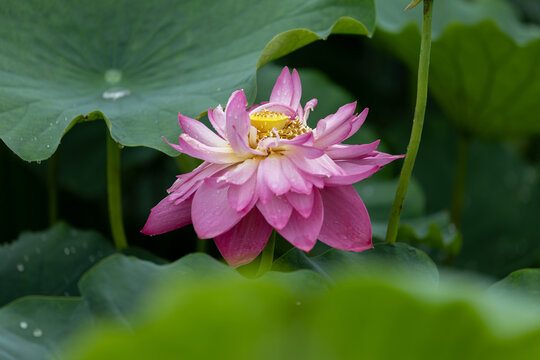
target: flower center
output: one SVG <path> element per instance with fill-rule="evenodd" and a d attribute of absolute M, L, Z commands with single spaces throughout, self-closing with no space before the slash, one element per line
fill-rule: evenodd
<path fill-rule="evenodd" d="M 280 130 L 284 128 L 290 118 L 290 117 L 282 113 L 279 113 L 267 110 L 263 110 L 261 111 L 250 115 L 251 125 L 255 127 L 259 132 L 265 132 L 272 131 L 273 128 L 276 128 L 276 130 Z"/>
<path fill-rule="evenodd" d="M 313 130 L 299 120 L 287 120 L 286 124 L 280 129 L 275 131 L 271 130 L 265 131 L 257 131 L 257 140 L 259 141 L 265 138 L 270 137 L 276 137 L 276 133 L 281 139 L 285 139 L 289 140 L 293 139 L 298 136 Z"/>

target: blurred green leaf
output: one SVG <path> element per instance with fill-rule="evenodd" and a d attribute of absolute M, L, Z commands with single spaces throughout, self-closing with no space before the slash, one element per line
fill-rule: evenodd
<path fill-rule="evenodd" d="M 397 238 L 400 241 L 406 242 L 415 246 L 422 245 L 427 245 L 434 249 L 446 251 L 450 255 L 455 256 L 460 252 L 462 244 L 462 235 L 452 223 L 448 212 L 442 212 L 419 218 L 411 219 L 404 219 L 400 225 Z"/>
<path fill-rule="evenodd" d="M 540 168 L 526 161 L 513 144 L 494 144 L 472 141 L 469 148 L 469 162 L 462 223 L 463 247 L 455 262 L 457 266 L 501 277 L 521 268 L 536 266 L 540 259 L 540 244 L 538 240 L 538 215 L 540 211 Z"/>
<path fill-rule="evenodd" d="M 540 297 L 540 269 L 521 269 L 513 272 L 509 275 L 495 284 L 491 286 L 490 290 L 495 293 L 506 292 L 514 292 L 518 291 L 526 294 L 532 297 L 537 301 Z"/>
<path fill-rule="evenodd" d="M 34 360 L 49 359 L 62 359 L 60 349 L 62 344 L 73 335 L 74 331 L 87 325 L 91 322 L 90 315 L 82 300 L 78 298 L 62 298 L 33 296 L 20 299 L 0 309 L 0 359 L 8 360 L 30 359 Z"/>
<path fill-rule="evenodd" d="M 532 359 L 540 355 L 540 310 L 537 305 L 525 308 L 516 305 L 521 303 L 503 303 L 483 293 L 483 288 L 473 283 L 461 281 L 454 284 L 435 287 L 426 286 L 422 279 L 394 275 L 390 277 L 349 271 L 348 276 L 338 278 L 328 291 L 317 292 L 299 301 L 298 294 L 304 291 L 264 278 L 254 281 L 237 277 L 207 278 L 202 281 L 196 277 L 178 284 L 171 280 L 147 302 L 144 311 L 134 320 L 130 329 L 109 325 L 81 334 L 78 341 L 69 347 L 67 359 L 179 359 L 297 359 L 301 358 L 318 359 L 479 359 Z M 294 272 L 283 276 L 300 279 L 309 272 Z"/>
<path fill-rule="evenodd" d="M 540 55 L 540 27 L 521 24 L 510 5 L 502 0 L 483 1 L 441 0 L 434 3 L 433 38 L 430 71 L 430 88 L 434 96 L 450 119 L 462 129 L 479 135 L 490 136 L 530 135 L 540 133 L 540 123 L 537 118 L 540 108 L 538 97 L 540 90 L 540 76 L 538 62 Z M 409 0 L 401 0 L 397 2 L 377 0 L 378 26 L 377 39 L 416 72 L 420 39 L 421 9 L 416 9 L 406 12 L 401 11 Z"/>
<path fill-rule="evenodd" d="M 307 269 L 312 270 L 320 274 L 327 279 L 331 281 L 342 274 L 345 269 L 360 269 L 365 272 L 369 273 L 380 270 L 380 267 L 391 267 L 391 271 L 398 273 L 410 273 L 424 279 L 424 281 L 434 284 L 438 282 L 438 271 L 436 266 L 433 262 L 425 253 L 406 244 L 402 243 L 397 243 L 393 244 L 376 244 L 374 249 L 372 249 L 357 253 L 344 251 L 335 249 L 331 249 L 319 255 L 311 257 L 304 252 L 295 248 L 292 249 L 274 262 L 272 269 L 279 271 L 292 271 L 300 269 Z"/>
<path fill-rule="evenodd" d="M 461 249 L 462 239 L 461 234 L 451 222 L 449 215 L 446 211 L 425 215 L 425 197 L 422 189 L 416 180 L 412 179 L 409 185 L 403 209 L 398 235 L 398 241 L 408 243 L 414 246 L 423 246 L 427 250 L 441 250 L 447 255 L 456 256 Z M 386 236 L 387 223 L 397 187 L 397 180 L 383 180 L 376 178 L 371 178 L 353 185 L 365 203 L 372 221 L 372 233 L 374 238 L 384 240 Z"/>
<path fill-rule="evenodd" d="M 86 271 L 101 259 L 111 254 L 114 250 L 108 241 L 98 233 L 91 231 L 83 231 L 75 229 L 64 223 L 60 223 L 50 229 L 44 231 L 23 233 L 16 241 L 0 246 L 0 283 L 4 284 L 0 296 L 0 306 L 25 295 L 54 295 L 61 296 L 78 295 L 77 282 L 82 275 Z"/>
<path fill-rule="evenodd" d="M 256 2 L 221 1 L 191 2 L 173 0 L 151 3 L 140 1 L 97 1 L 88 6 L 69 1 L 45 2 L 34 0 L 29 2 L 7 1 L 0 9 L 0 36 L 3 40 L 0 55 L 0 137 L 20 157 L 29 161 L 47 159 L 55 151 L 62 137 L 75 123 L 102 119 L 106 122 L 114 139 L 122 145 L 151 147 L 172 155 L 174 151 L 161 138 L 175 139 L 180 134 L 176 119 L 178 112 L 195 116 L 220 103 L 225 103 L 232 91 L 244 88 L 250 99 L 254 98 L 256 69 L 264 64 L 332 33 L 371 35 L 375 20 L 373 0 L 360 0 L 353 4 L 334 0 L 319 0 L 309 3 L 288 0 Z"/>
<path fill-rule="evenodd" d="M 89 308 L 95 315 L 113 317 L 127 324 L 128 315 L 154 287 L 173 278 L 179 283 L 180 279 L 196 275 L 201 280 L 207 277 L 217 278 L 222 274 L 229 275 L 235 273 L 232 269 L 207 255 L 201 254 L 191 254 L 171 264 L 161 265 L 131 257 L 119 255 L 110 256 L 85 274 L 79 282 L 79 289 Z"/>

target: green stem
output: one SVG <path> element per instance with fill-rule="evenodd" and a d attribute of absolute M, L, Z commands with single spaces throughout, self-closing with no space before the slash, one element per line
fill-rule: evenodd
<path fill-rule="evenodd" d="M 263 250 L 260 263 L 259 268 L 256 275 L 258 277 L 269 271 L 271 269 L 273 261 L 275 244 L 276 235 L 276 231 L 273 230 L 268 242 Z"/>
<path fill-rule="evenodd" d="M 197 238 L 196 241 L 196 251 L 199 252 L 206 253 L 207 249 L 208 240 Z"/>
<path fill-rule="evenodd" d="M 127 247 L 127 242 L 123 224 L 121 199 L 120 158 L 120 148 L 107 131 L 107 173 L 109 217 L 113 241 L 117 250 L 123 249 Z"/>
<path fill-rule="evenodd" d="M 458 144 L 455 176 L 454 181 L 454 185 L 451 209 L 451 219 L 454 225 L 460 229 L 461 223 L 466 183 L 466 177 L 468 158 L 469 139 L 465 134 L 460 134 L 458 140 Z"/>
<path fill-rule="evenodd" d="M 431 44 L 431 31 L 433 0 L 424 0 L 423 25 L 422 30 L 417 83 L 417 93 L 415 110 L 412 130 L 405 160 L 401 172 L 394 202 L 392 207 L 386 237 L 386 243 L 393 243 L 396 241 L 400 217 L 404 201 L 420 143 L 425 114 L 427 100 L 429 68 Z"/>
<path fill-rule="evenodd" d="M 47 179 L 49 214 L 49 225 L 52 226 L 58 221 L 58 189 L 57 184 L 58 162 L 58 151 L 52 157 L 48 159 L 47 164 Z"/>

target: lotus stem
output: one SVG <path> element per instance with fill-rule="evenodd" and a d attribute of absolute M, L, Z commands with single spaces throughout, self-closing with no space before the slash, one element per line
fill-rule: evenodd
<path fill-rule="evenodd" d="M 417 93 L 415 109 L 411 134 L 406 156 L 402 167 L 395 198 L 391 212 L 386 237 L 386 243 L 393 243 L 396 241 L 401 213 L 406 195 L 408 186 L 411 176 L 420 143 L 423 126 L 428 92 L 428 86 L 429 68 L 431 44 L 431 31 L 433 0 L 424 0 L 423 19 L 417 83 Z"/>
<path fill-rule="evenodd" d="M 122 215 L 121 190 L 121 182 L 120 173 L 121 169 L 120 162 L 120 149 L 117 143 L 112 138 L 109 132 L 107 132 L 107 176 L 108 198 L 109 215 L 111 230 L 113 241 L 117 250 L 123 249 L 127 247 L 127 242 L 124 227 Z"/>

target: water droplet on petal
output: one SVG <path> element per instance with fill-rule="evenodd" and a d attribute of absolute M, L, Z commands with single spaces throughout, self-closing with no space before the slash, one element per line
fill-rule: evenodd
<path fill-rule="evenodd" d="M 25 321 L 21 321 L 19 324 L 20 328 L 25 329 L 29 326 L 28 325 Z"/>
<path fill-rule="evenodd" d="M 64 252 L 67 256 L 68 255 L 70 254 L 70 249 L 68 248 L 64 248 Z"/>
<path fill-rule="evenodd" d="M 24 265 L 20 263 L 16 265 L 17 270 L 20 272 L 24 271 Z"/>
<path fill-rule="evenodd" d="M 35 329 L 34 329 L 33 333 L 32 333 L 34 337 L 41 337 L 43 334 L 42 330 L 38 328 L 37 328 Z"/>

